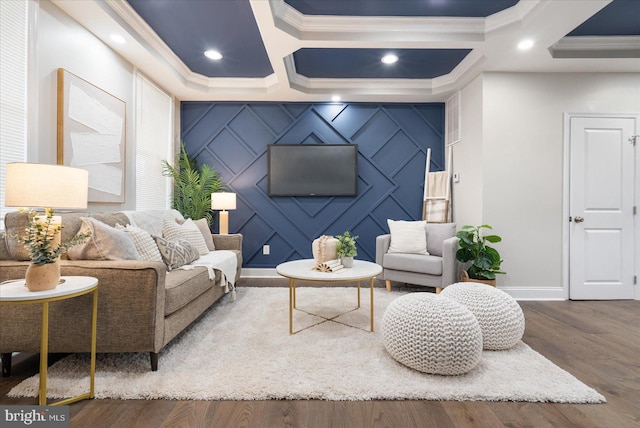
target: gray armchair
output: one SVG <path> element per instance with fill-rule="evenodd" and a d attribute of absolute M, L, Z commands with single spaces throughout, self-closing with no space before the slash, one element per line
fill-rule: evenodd
<path fill-rule="evenodd" d="M 397 253 L 388 253 L 391 238 L 389 234 L 378 236 L 376 240 L 376 263 L 383 267 L 381 278 L 385 280 L 387 291 L 391 291 L 391 281 L 435 287 L 437 293 L 447 286 L 458 281 L 459 275 L 459 269 L 456 254 L 458 247 L 458 238 L 455 237 L 456 229 L 456 223 L 447 223 L 441 224 L 427 223 L 426 227 L 428 255 Z"/>

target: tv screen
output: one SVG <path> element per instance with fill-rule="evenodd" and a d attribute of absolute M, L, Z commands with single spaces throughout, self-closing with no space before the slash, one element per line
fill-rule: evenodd
<path fill-rule="evenodd" d="M 299 144 L 295 145 L 281 144 L 268 145 L 268 195 L 273 196 L 356 196 L 358 179 L 357 166 L 358 149 L 356 144 L 342 144 L 338 145 L 324 144 Z"/>

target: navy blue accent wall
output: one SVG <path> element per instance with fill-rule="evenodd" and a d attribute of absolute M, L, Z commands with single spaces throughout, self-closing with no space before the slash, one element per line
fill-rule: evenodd
<path fill-rule="evenodd" d="M 373 261 L 375 257 L 375 237 L 388 232 L 386 219 L 405 220 L 419 220 L 421 216 L 426 149 L 432 148 L 431 171 L 444 170 L 444 103 L 416 104 L 329 104 L 181 102 L 181 136 L 190 155 L 196 158 L 199 164 L 208 164 L 216 168 L 229 190 L 237 193 L 237 209 L 229 213 L 229 233 L 242 233 L 244 237 L 243 251 L 244 267 L 257 268 L 271 268 L 284 261 L 312 257 L 311 242 L 320 235 L 336 235 L 348 231 L 358 236 L 358 259 Z M 319 144 L 358 144 L 358 195 L 354 197 L 269 197 L 267 193 L 267 144 Z M 270 245 L 271 255 L 262 255 L 262 245 Z"/>

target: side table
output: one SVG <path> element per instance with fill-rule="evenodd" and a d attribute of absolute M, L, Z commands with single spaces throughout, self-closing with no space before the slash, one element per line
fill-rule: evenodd
<path fill-rule="evenodd" d="M 90 392 L 49 404 L 53 405 L 64 405 L 89 398 L 94 398 L 95 371 L 96 357 L 97 317 L 98 282 L 95 277 L 77 276 L 65 276 L 60 278 L 63 282 L 54 289 L 36 292 L 31 292 L 26 288 L 24 279 L 9 283 L 0 286 L 0 305 L 23 304 L 42 304 L 42 325 L 40 354 L 39 405 L 44 406 L 48 404 L 46 395 L 47 387 L 48 343 L 49 303 L 93 293 L 92 331 L 91 336 Z"/>

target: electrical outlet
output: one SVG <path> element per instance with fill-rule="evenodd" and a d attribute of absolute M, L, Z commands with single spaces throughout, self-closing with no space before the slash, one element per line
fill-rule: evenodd
<path fill-rule="evenodd" d="M 263 255 L 270 255 L 270 245 L 263 245 Z"/>

